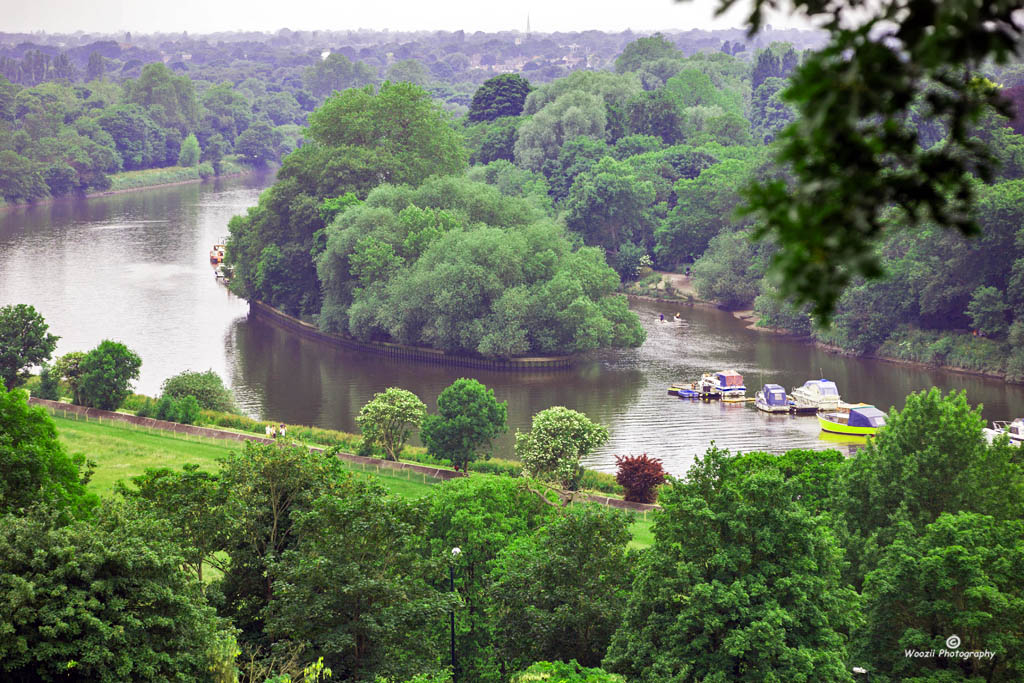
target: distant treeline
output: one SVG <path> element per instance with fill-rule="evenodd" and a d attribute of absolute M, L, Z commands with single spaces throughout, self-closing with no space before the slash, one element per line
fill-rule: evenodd
<path fill-rule="evenodd" d="M 11 203 L 30 202 L 38 199 L 107 189 L 111 186 L 110 173 L 173 166 L 198 167 L 199 176 L 219 174 L 228 154 L 249 165 L 260 166 L 279 160 L 282 154 L 296 146 L 306 113 L 292 96 L 284 92 L 268 92 L 264 84 L 254 80 L 245 84 L 194 82 L 187 76 L 178 75 L 161 62 L 145 65 L 138 78 L 117 83 L 100 77 L 83 84 L 72 84 L 65 80 L 51 80 L 29 87 L 19 87 L 0 75 L 0 197 Z"/>

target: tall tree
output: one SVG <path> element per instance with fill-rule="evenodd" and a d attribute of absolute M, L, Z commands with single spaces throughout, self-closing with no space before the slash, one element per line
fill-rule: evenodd
<path fill-rule="evenodd" d="M 455 597 L 437 580 L 445 573 L 435 560 L 421 552 L 422 508 L 388 496 L 379 484 L 350 474 L 341 479 L 336 491 L 315 501 L 309 510 L 293 514 L 295 543 L 272 564 L 270 572 L 275 578 L 274 597 L 267 611 L 267 631 L 280 641 L 289 641 L 308 647 L 305 658 L 323 657 L 325 663 L 340 680 L 405 680 L 413 674 L 441 668 L 437 654 L 446 650 L 448 634 L 438 626 L 457 605 Z"/>
<path fill-rule="evenodd" d="M 506 670 L 520 669 L 537 660 L 575 660 L 585 666 L 598 666 L 621 619 L 631 584 L 631 569 L 626 549 L 631 537 L 628 528 L 630 519 L 625 513 L 594 504 L 585 504 L 562 509 L 532 535 L 520 537 L 498 554 L 490 574 L 490 603 L 486 608 L 494 625 L 496 640 Z"/>
<path fill-rule="evenodd" d="M 603 667 L 643 683 L 672 680 L 790 680 L 851 681 L 844 634 L 856 619 L 857 595 L 840 584 L 842 553 L 822 517 L 814 515 L 797 500 L 785 475 L 776 468 L 758 468 L 751 472 L 722 462 L 731 456 L 712 450 L 694 464 L 684 481 L 672 480 L 662 487 L 659 501 L 663 509 L 654 522 L 654 545 L 641 559 L 622 625 L 615 634 Z"/>
<path fill-rule="evenodd" d="M 138 378 L 142 362 L 140 357 L 123 344 L 109 340 L 104 340 L 95 348 L 84 355 L 80 362 L 78 384 L 82 405 L 108 410 L 115 410 L 131 392 L 131 382 Z"/>
<path fill-rule="evenodd" d="M 423 420 L 421 438 L 431 454 L 451 459 L 456 468 L 465 471 L 469 463 L 477 458 L 479 449 L 489 445 L 492 439 L 506 429 L 507 403 L 496 401 L 493 391 L 474 379 L 460 378 L 441 392 L 437 398 L 438 413 L 427 415 Z"/>
<path fill-rule="evenodd" d="M 468 120 L 472 122 L 488 121 L 507 116 L 519 116 L 522 111 L 527 96 L 532 88 L 529 82 L 517 74 L 502 74 L 486 80 L 476 91 L 470 104 L 468 115 Z"/>
<path fill-rule="evenodd" d="M 127 512 L 111 507 L 104 510 L 97 521 L 60 524 L 56 516 L 41 510 L 27 517 L 4 516 L 0 522 L 0 598 L 9 608 L 0 613 L 0 671 L 7 680 L 163 681 L 178 679 L 213 682 L 236 680 L 234 661 L 236 646 L 233 631 L 203 599 L 198 583 L 180 569 L 182 557 L 175 545 L 164 538 L 168 527 L 156 525 L 149 517 L 133 518 Z"/>
<path fill-rule="evenodd" d="M 80 472 L 86 461 L 82 455 L 69 457 L 57 436 L 55 424 L 42 407 L 29 407 L 26 393 L 19 389 L 7 390 L 0 386 L 0 497 L 0 513 L 17 513 L 37 504 L 66 511 L 70 514 L 79 517 L 85 516 L 96 502 L 95 496 L 87 493 L 84 487 L 92 471 Z"/>
<path fill-rule="evenodd" d="M 0 380 L 9 390 L 22 385 L 29 375 L 28 369 L 49 360 L 56 346 L 59 337 L 48 332 L 48 326 L 42 316 L 31 305 L 23 304 L 0 306 Z"/>
<path fill-rule="evenodd" d="M 893 542 L 900 523 L 906 523 L 918 534 L 943 513 L 974 512 L 1000 519 L 1020 519 L 1024 513 L 1024 469 L 1014 448 L 1004 442 L 988 443 L 982 431 L 985 424 L 979 409 L 969 406 L 962 391 L 943 396 L 936 387 L 928 391 L 909 394 L 902 410 L 890 413 L 886 427 L 850 460 L 840 473 L 837 506 L 842 513 L 842 532 L 850 567 L 850 581 L 859 586 L 867 573 L 877 566 L 879 552 Z"/>
<path fill-rule="evenodd" d="M 608 430 L 603 426 L 593 422 L 583 414 L 560 406 L 556 406 L 539 412 L 533 417 L 531 430 L 525 433 L 517 431 L 515 442 L 516 455 L 522 460 L 525 472 L 531 476 L 552 481 L 567 490 L 576 490 L 582 475 L 580 460 L 608 440 Z"/>
<path fill-rule="evenodd" d="M 378 444 L 383 450 L 388 460 L 397 460 L 405 442 L 409 437 L 413 428 L 418 428 L 426 412 L 424 403 L 413 393 L 396 387 L 392 387 L 374 395 L 373 399 L 364 405 L 356 419 L 362 433 L 364 445 L 368 448 Z"/>

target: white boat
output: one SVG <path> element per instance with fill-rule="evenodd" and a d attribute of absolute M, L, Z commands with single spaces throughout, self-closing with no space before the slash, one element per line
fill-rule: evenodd
<path fill-rule="evenodd" d="M 789 400 L 783 387 L 777 384 L 765 384 L 761 390 L 755 395 L 754 405 L 759 410 L 771 413 L 786 413 L 790 412 Z"/>
<path fill-rule="evenodd" d="M 835 411 L 839 409 L 840 403 L 840 396 L 835 383 L 826 379 L 808 380 L 801 386 L 793 389 L 790 395 L 793 400 L 795 410 L 800 412 Z"/>
<path fill-rule="evenodd" d="M 700 384 L 705 387 L 709 387 L 711 392 L 723 400 L 741 400 L 745 398 L 746 390 L 742 375 L 734 370 L 724 370 L 716 373 L 707 373 L 702 378 Z"/>
<path fill-rule="evenodd" d="M 1024 418 L 1017 418 L 1011 422 L 1007 421 L 993 421 L 993 429 L 983 429 L 990 443 L 997 435 L 1006 434 L 1009 438 L 1011 444 L 1019 446 L 1024 446 Z"/>

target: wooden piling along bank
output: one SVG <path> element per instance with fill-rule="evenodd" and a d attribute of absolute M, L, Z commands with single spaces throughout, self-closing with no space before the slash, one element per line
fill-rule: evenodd
<path fill-rule="evenodd" d="M 305 337 L 345 348 L 435 364 L 478 368 L 503 371 L 545 371 L 567 369 L 572 365 L 572 356 L 527 357 L 508 359 L 494 359 L 450 354 L 440 350 L 385 342 L 364 342 L 335 334 L 323 332 L 313 325 L 293 317 L 258 300 L 252 300 L 250 304 L 250 314 L 278 325 Z"/>

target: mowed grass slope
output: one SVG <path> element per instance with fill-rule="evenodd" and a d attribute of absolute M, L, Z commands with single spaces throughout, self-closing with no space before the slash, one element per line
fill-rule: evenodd
<path fill-rule="evenodd" d="M 242 444 L 226 440 L 198 438 L 161 430 L 140 429 L 126 423 L 86 421 L 54 416 L 59 437 L 69 453 L 80 453 L 97 464 L 89 488 L 102 497 L 112 496 L 116 481 L 127 481 L 150 468 L 180 469 L 186 463 L 198 464 L 201 469 L 212 471 L 219 469 L 219 459 L 232 451 L 243 448 Z M 342 466 L 350 471 L 376 477 L 392 494 L 416 499 L 424 494 L 438 481 L 412 472 L 394 472 L 342 461 Z"/>
<path fill-rule="evenodd" d="M 186 463 L 198 464 L 203 470 L 214 471 L 219 469 L 219 458 L 243 447 L 239 442 L 193 437 L 161 430 L 147 430 L 125 423 L 89 420 L 52 416 L 56 424 L 59 437 L 69 453 L 80 453 L 97 464 L 89 488 L 102 497 L 112 497 L 117 480 L 126 482 L 150 468 L 180 469 Z M 363 465 L 341 461 L 344 468 L 362 476 L 374 477 L 393 495 L 413 499 L 423 496 L 440 481 L 409 470 L 397 471 L 380 468 L 372 464 Z M 630 548 L 647 548 L 653 541 L 651 530 L 653 516 L 648 514 L 646 520 L 639 513 L 630 527 L 633 537 Z M 475 476 L 492 476 L 484 473 Z"/>

